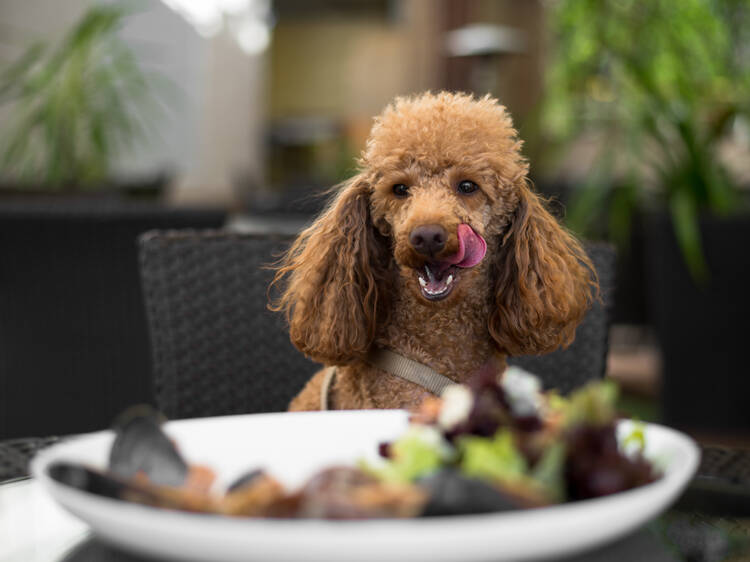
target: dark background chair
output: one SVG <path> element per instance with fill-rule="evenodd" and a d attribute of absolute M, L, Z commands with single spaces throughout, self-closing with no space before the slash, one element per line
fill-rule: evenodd
<path fill-rule="evenodd" d="M 286 410 L 289 402 L 319 366 L 305 358 L 290 343 L 284 317 L 267 310 L 267 289 L 274 273 L 264 266 L 274 261 L 292 240 L 283 236 L 189 231 L 147 233 L 140 240 L 141 273 L 152 342 L 155 390 L 158 407 L 170 418 L 177 418 Z"/>
<path fill-rule="evenodd" d="M 0 206 L 0 439 L 34 435 L 58 435 L 106 428 L 120 411 L 132 403 L 152 401 L 150 351 L 137 262 L 137 236 L 153 228 L 214 228 L 223 224 L 226 212 L 217 210 L 168 209 L 153 203 L 90 201 L 70 201 L 62 199 L 52 201 L 2 202 Z"/>
<path fill-rule="evenodd" d="M 615 284 L 615 271 L 616 253 L 614 247 L 605 243 L 587 243 L 585 248 L 597 271 L 599 278 L 601 299 L 592 306 L 577 329 L 575 341 L 566 349 L 561 349 L 545 355 L 515 357 L 509 358 L 508 363 L 519 366 L 539 376 L 543 381 L 545 388 L 558 388 L 562 393 L 567 393 L 591 380 L 601 378 L 605 375 L 608 346 L 608 337 Z"/>

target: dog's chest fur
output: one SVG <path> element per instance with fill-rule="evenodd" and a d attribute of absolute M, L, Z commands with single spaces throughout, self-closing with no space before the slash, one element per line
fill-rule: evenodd
<path fill-rule="evenodd" d="M 487 268 L 484 263 L 474 271 L 465 273 L 464 286 L 450 303 L 429 303 L 404 284 L 414 281 L 401 278 L 401 282 L 396 284 L 390 297 L 391 312 L 388 324 L 381 327 L 375 346 L 388 348 L 404 356 L 429 366 L 457 382 L 464 382 L 490 361 L 499 359 L 487 327 L 490 305 L 490 295 L 487 280 Z M 418 405 L 430 393 L 423 388 L 365 364 L 339 368 L 335 395 L 352 397 L 353 404 L 336 403 L 335 408 L 408 408 Z"/>

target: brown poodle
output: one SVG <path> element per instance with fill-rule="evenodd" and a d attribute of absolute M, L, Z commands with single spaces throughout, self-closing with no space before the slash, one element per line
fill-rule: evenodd
<path fill-rule="evenodd" d="M 406 408 L 417 405 L 429 392 L 423 387 L 373 366 L 369 355 L 381 347 L 428 366 L 452 380 L 461 383 L 482 369 L 504 371 L 506 355 L 542 354 L 572 343 L 576 328 L 598 290 L 595 270 L 578 241 L 559 225 L 528 186 L 528 164 L 520 153 L 521 142 L 504 107 L 488 96 L 481 99 L 446 92 L 397 99 L 376 119 L 360 162 L 360 172 L 340 187 L 332 203 L 310 227 L 303 231 L 279 265 L 274 283 L 281 282 L 284 290 L 274 308 L 287 312 L 292 343 L 307 356 L 328 366 L 336 366 L 334 381 L 329 385 L 331 368 L 320 370 L 291 403 L 290 410 L 319 410 L 322 392 L 335 409 Z"/>

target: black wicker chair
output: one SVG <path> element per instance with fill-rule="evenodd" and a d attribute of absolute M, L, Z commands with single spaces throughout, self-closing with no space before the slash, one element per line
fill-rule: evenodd
<path fill-rule="evenodd" d="M 577 329 L 575 341 L 566 349 L 561 349 L 545 355 L 516 357 L 510 358 L 507 363 L 519 366 L 537 375 L 543 380 L 545 388 L 556 388 L 563 393 L 567 393 L 591 380 L 603 377 L 605 373 L 608 347 L 608 335 L 610 323 L 610 313 L 613 303 L 615 257 L 616 253 L 614 247 L 605 243 L 587 243 L 585 248 L 597 271 L 599 278 L 601 299 L 592 306 Z"/>
<path fill-rule="evenodd" d="M 43 438 L 20 438 L 0 441 L 0 483 L 9 480 L 28 476 L 30 460 L 41 450 L 59 441 L 58 437 L 51 436 Z"/>
<path fill-rule="evenodd" d="M 282 411 L 319 366 L 305 358 L 290 343 L 283 316 L 267 311 L 267 289 L 273 273 L 263 266 L 273 262 L 292 239 L 283 236 L 239 234 L 220 231 L 174 231 L 147 233 L 140 238 L 141 275 L 152 344 L 156 404 L 170 418 L 195 417 L 226 414 Z"/>
<path fill-rule="evenodd" d="M 147 232 L 140 240 L 142 280 L 151 333 L 157 405 L 171 418 L 284 410 L 291 399 L 318 366 L 304 358 L 291 346 L 282 317 L 266 310 L 267 287 L 273 275 L 262 266 L 271 262 L 291 240 L 282 236 L 236 234 L 218 231 Z M 603 300 L 595 304 L 578 330 L 576 342 L 567 349 L 543 356 L 511 358 L 510 363 L 519 365 L 541 376 L 547 387 L 555 386 L 565 393 L 587 381 L 604 376 L 607 348 L 608 315 L 614 264 L 614 250 L 608 245 L 594 244 L 586 247 L 599 273 Z"/>

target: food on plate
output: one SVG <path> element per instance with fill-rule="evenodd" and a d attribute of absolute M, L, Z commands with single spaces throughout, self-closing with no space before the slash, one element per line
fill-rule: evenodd
<path fill-rule="evenodd" d="M 287 518 L 359 519 L 393 517 L 439 516 L 516 510 L 604 496 L 650 483 L 660 476 L 643 454 L 644 440 L 640 428 L 618 445 L 615 410 L 616 388 L 611 382 L 594 382 L 565 397 L 542 390 L 538 378 L 516 367 L 509 367 L 501 377 L 483 372 L 468 384 L 448 386 L 440 397 L 427 398 L 413 414 L 407 431 L 394 442 L 380 444 L 380 460 L 361 461 L 355 466 L 332 466 L 314 475 L 299 489 L 289 490 L 265 470 L 252 469 L 218 492 L 215 473 L 208 467 L 187 462 L 161 428 L 163 420 L 155 411 L 141 408 L 129 411 L 117 421 L 107 471 L 68 462 L 55 462 L 49 469 L 51 478 L 93 493 L 158 507 L 235 516 Z"/>

